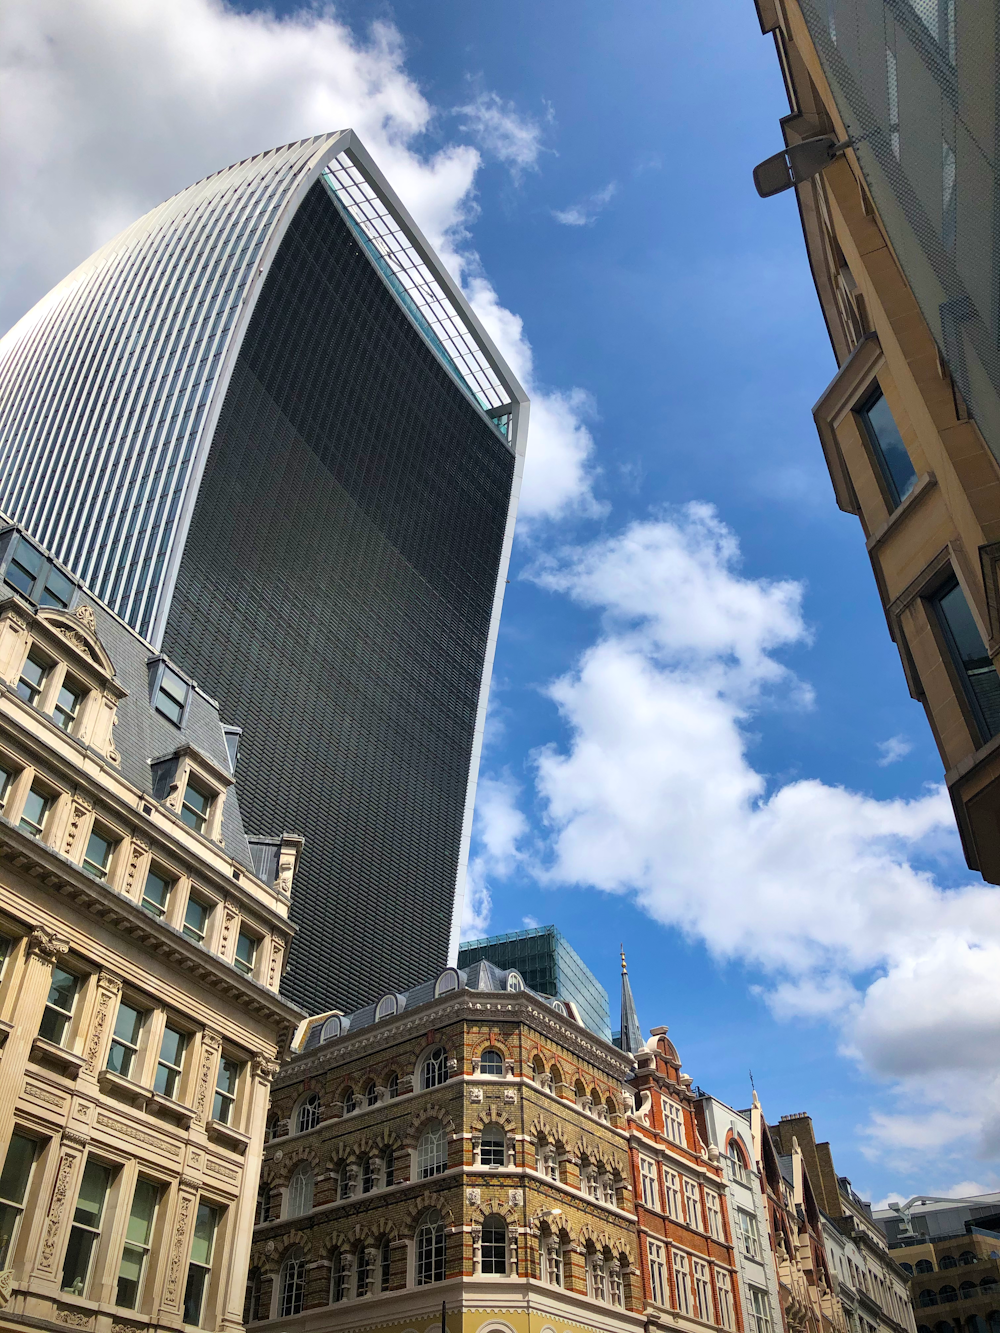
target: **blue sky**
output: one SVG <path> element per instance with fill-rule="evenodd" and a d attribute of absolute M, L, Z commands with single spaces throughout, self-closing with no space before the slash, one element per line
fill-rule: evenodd
<path fill-rule="evenodd" d="M 668 1023 L 693 1080 L 739 1107 L 749 1103 L 752 1072 L 768 1116 L 808 1110 L 857 1189 L 873 1197 L 995 1184 L 1000 1098 L 979 1054 L 998 1026 L 992 994 L 995 898 L 965 870 L 940 784 L 941 767 L 920 707 L 909 699 L 856 521 L 837 510 L 809 410 L 836 369 L 809 275 L 793 199 L 758 200 L 749 172 L 781 143 L 777 120 L 787 109 L 772 42 L 759 34 L 752 0 L 708 0 L 703 4 L 410 0 L 308 11 L 185 0 L 157 8 L 126 0 L 14 0 L 20 102 L 40 134 L 5 133 L 24 188 L 1 218 L 8 240 L 7 322 L 123 224 L 198 176 L 277 143 L 353 123 L 460 278 L 533 393 L 524 511 L 500 630 L 473 863 L 473 931 L 555 921 L 618 1001 L 618 943 L 623 941 L 642 1025 Z M 71 191 L 77 207 L 68 219 L 57 191 Z"/>

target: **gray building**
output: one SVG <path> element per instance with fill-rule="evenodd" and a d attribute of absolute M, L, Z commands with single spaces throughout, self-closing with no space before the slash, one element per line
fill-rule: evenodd
<path fill-rule="evenodd" d="M 517 969 L 528 988 L 548 996 L 569 999 L 576 1007 L 584 1024 L 607 1042 L 611 1040 L 609 997 L 606 990 L 555 926 L 550 925 L 463 942 L 459 949 L 458 966 L 465 969 L 485 959 L 502 969 Z"/>
<path fill-rule="evenodd" d="M 287 994 L 311 1008 L 355 1007 L 389 988 L 417 983 L 431 959 L 454 959 L 487 694 L 515 514 L 527 422 L 527 399 L 462 296 L 351 130 L 278 148 L 217 173 L 153 209 L 54 288 L 0 343 L 0 505 L 36 542 L 91 585 L 113 611 L 177 664 L 167 720 L 182 726 L 194 683 L 224 701 L 226 722 L 247 729 L 239 754 L 241 798 L 250 823 L 263 834 L 295 828 L 306 838 L 293 916 L 300 930 L 286 977 Z M 28 569 L 25 596 L 42 591 Z"/>

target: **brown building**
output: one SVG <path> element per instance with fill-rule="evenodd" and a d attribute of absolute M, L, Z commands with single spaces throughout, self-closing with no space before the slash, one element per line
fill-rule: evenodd
<path fill-rule="evenodd" d="M 275 1080 L 245 1316 L 248 1325 L 290 1333 L 369 1328 L 400 1330 L 436 1325 L 445 1302 L 448 1329 L 540 1333 L 546 1330 L 641 1330 L 644 1324 L 623 1083 L 633 1059 L 584 1028 L 570 1002 L 528 991 L 518 973 L 481 960 L 466 969 L 446 969 L 435 980 L 403 994 L 389 993 L 358 1013 L 311 1018 L 299 1035 L 296 1054 Z"/>
<path fill-rule="evenodd" d="M 773 34 L 791 109 L 780 123 L 788 146 L 826 134 L 839 143 L 858 137 L 823 170 L 795 186 L 811 269 L 839 369 L 816 403 L 814 415 L 839 507 L 859 520 L 886 616 L 912 696 L 923 704 L 942 758 L 968 863 L 990 881 L 1000 882 L 1000 685 L 994 665 L 1000 646 L 1000 364 L 998 335 L 995 123 L 997 100 L 995 6 L 987 0 L 920 6 L 877 0 L 756 0 L 762 30 Z"/>
<path fill-rule="evenodd" d="M 277 994 L 291 933 L 287 913 L 298 840 L 271 839 L 259 845 L 258 858 L 275 872 L 259 878 L 234 794 L 232 764 L 216 704 L 21 536 L 0 531 L 0 753 L 0 1315 L 0 1331 L 68 1328 L 100 1333 L 239 1328 L 271 1077 L 300 1014 Z"/>
<path fill-rule="evenodd" d="M 901 1250 L 894 1247 L 893 1255 L 909 1276 L 909 1293 L 917 1324 L 917 1333 L 1000 1333 L 1000 1234 L 973 1228 L 959 1234 L 933 1239 L 918 1238 L 902 1243 Z"/>
<path fill-rule="evenodd" d="M 629 1119 L 633 1183 L 640 1243 L 640 1259 L 650 1327 L 663 1323 L 692 1330 L 709 1326 L 728 1331 L 746 1327 L 741 1307 L 733 1231 L 729 1213 L 726 1177 L 718 1148 L 703 1141 L 696 1115 L 696 1097 L 665 1027 L 652 1028 L 650 1040 L 637 1052 L 637 1069 L 629 1084 L 636 1098 L 636 1111 Z"/>

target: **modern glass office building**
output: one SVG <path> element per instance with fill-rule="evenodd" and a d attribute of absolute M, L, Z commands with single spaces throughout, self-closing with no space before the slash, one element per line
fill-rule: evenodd
<path fill-rule="evenodd" d="M 460 292 L 351 130 L 292 144 L 230 167 L 176 195 L 119 235 L 48 294 L 0 343 L 0 508 L 150 641 L 152 661 L 161 646 L 205 689 L 226 701 L 227 721 L 244 727 L 237 779 L 246 822 L 259 835 L 298 831 L 305 839 L 292 916 L 299 928 L 285 990 L 309 1008 L 354 1007 L 386 989 L 417 983 L 431 959 L 454 955 L 487 691 L 514 521 L 527 423 L 527 399 Z"/>
<path fill-rule="evenodd" d="M 528 987 L 542 994 L 564 998 L 575 1004 L 585 1025 L 606 1041 L 611 1041 L 609 994 L 556 927 L 550 925 L 463 942 L 459 947 L 458 966 L 467 969 L 477 962 L 486 960 L 503 969 L 516 969 Z"/>

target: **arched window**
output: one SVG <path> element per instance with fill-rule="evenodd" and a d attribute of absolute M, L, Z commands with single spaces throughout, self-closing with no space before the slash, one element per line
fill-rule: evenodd
<path fill-rule="evenodd" d="M 616 1205 L 616 1192 L 614 1176 L 609 1172 L 605 1172 L 600 1175 L 599 1181 L 602 1201 L 608 1204 Z"/>
<path fill-rule="evenodd" d="M 944 1285 L 939 1290 L 939 1299 L 940 1303 L 950 1303 L 958 1300 L 958 1294 L 956 1288 L 951 1285 Z"/>
<path fill-rule="evenodd" d="M 912 1265 L 908 1263 L 900 1263 L 900 1267 L 912 1277 L 914 1270 Z"/>
<path fill-rule="evenodd" d="M 339 1037 L 346 1028 L 346 1025 L 340 1016 L 332 1016 L 326 1020 L 322 1027 L 320 1040 L 323 1042 Z"/>
<path fill-rule="evenodd" d="M 605 1101 L 605 1107 L 610 1118 L 618 1115 L 619 1108 L 614 1098 L 609 1095 Z"/>
<path fill-rule="evenodd" d="M 280 1121 L 280 1117 L 275 1111 L 267 1117 L 265 1128 L 265 1142 L 268 1142 L 277 1137 Z"/>
<path fill-rule="evenodd" d="M 605 1267 L 603 1255 L 594 1250 L 588 1250 L 586 1261 L 588 1295 L 597 1300 L 602 1301 L 607 1301 L 607 1288 Z"/>
<path fill-rule="evenodd" d="M 960 1299 L 967 1299 L 974 1296 L 978 1297 L 979 1293 L 979 1288 L 976 1282 L 970 1281 L 965 1281 L 960 1284 Z"/>
<path fill-rule="evenodd" d="M 305 1262 L 301 1249 L 295 1249 L 285 1259 L 279 1272 L 279 1296 L 278 1309 L 279 1317 L 285 1318 L 302 1313 L 305 1288 Z"/>
<path fill-rule="evenodd" d="M 310 1093 L 299 1107 L 296 1119 L 296 1133 L 302 1133 L 311 1130 L 319 1125 L 321 1116 L 320 1099 L 318 1093 Z"/>
<path fill-rule="evenodd" d="M 370 1107 L 377 1104 L 378 1097 L 376 1084 L 372 1081 L 366 1089 L 365 1095 L 366 1105 Z"/>
<path fill-rule="evenodd" d="M 492 1214 L 484 1220 L 481 1233 L 481 1273 L 486 1274 L 507 1274 L 507 1231 L 505 1221 L 500 1215 Z"/>
<path fill-rule="evenodd" d="M 929 1307 L 938 1304 L 937 1292 L 927 1289 L 920 1292 L 918 1298 L 918 1304 L 922 1307 Z"/>
<path fill-rule="evenodd" d="M 920 1259 L 915 1265 L 915 1269 L 916 1273 L 921 1274 L 928 1273 L 934 1271 L 932 1263 L 925 1259 Z"/>
<path fill-rule="evenodd" d="M 396 994 L 388 994 L 380 999 L 376 1008 L 375 1015 L 375 1022 L 380 1021 L 397 1013 L 398 1007 L 398 1000 Z"/>
<path fill-rule="evenodd" d="M 574 1086 L 574 1093 L 578 1106 L 587 1096 L 587 1091 L 585 1085 L 582 1080 L 577 1079 Z"/>
<path fill-rule="evenodd" d="M 998 1286 L 997 1279 L 991 1275 L 982 1279 L 980 1283 L 980 1288 L 983 1294 L 988 1294 L 996 1290 Z"/>
<path fill-rule="evenodd" d="M 331 1256 L 331 1275 L 330 1298 L 331 1303 L 337 1303 L 343 1300 L 346 1294 L 345 1287 L 345 1265 L 342 1253 L 338 1248 Z"/>
<path fill-rule="evenodd" d="M 361 1183 L 361 1192 L 364 1194 L 371 1192 L 376 1188 L 376 1178 L 375 1169 L 372 1159 L 367 1156 L 362 1160 L 360 1173 Z"/>
<path fill-rule="evenodd" d="M 440 1122 L 434 1121 L 425 1130 L 418 1143 L 417 1156 L 418 1178 L 425 1179 L 444 1172 L 447 1168 L 447 1143 L 444 1128 Z"/>
<path fill-rule="evenodd" d="M 362 1245 L 357 1252 L 355 1274 L 355 1288 L 356 1296 L 360 1298 L 366 1296 L 371 1291 L 374 1278 L 374 1270 L 375 1254 L 373 1250 Z"/>
<path fill-rule="evenodd" d="M 350 1114 L 356 1111 L 358 1105 L 354 1090 L 350 1088 L 345 1092 L 344 1103 L 344 1114 Z"/>
<path fill-rule="evenodd" d="M 256 1215 L 255 1225 L 257 1225 L 267 1222 L 271 1220 L 271 1194 L 270 1187 L 266 1184 L 261 1184 L 258 1191 Z"/>
<path fill-rule="evenodd" d="M 286 1217 L 298 1217 L 312 1210 L 313 1206 L 315 1179 L 312 1167 L 305 1163 L 301 1163 L 294 1170 L 289 1180 L 287 1195 Z"/>
<path fill-rule="evenodd" d="M 438 997 L 458 989 L 459 983 L 459 979 L 457 970 L 448 968 L 439 977 L 435 985 L 435 996 Z"/>
<path fill-rule="evenodd" d="M 940 1258 L 939 1263 L 939 1269 L 951 1269 L 957 1267 L 957 1259 L 952 1255 L 945 1255 Z"/>
<path fill-rule="evenodd" d="M 563 1286 L 564 1278 L 564 1268 L 563 1247 L 561 1238 L 547 1232 L 542 1235 L 540 1242 L 540 1275 L 542 1280 L 554 1286 Z"/>
<path fill-rule="evenodd" d="M 243 1317 L 243 1321 L 245 1325 L 260 1319 L 261 1273 L 260 1268 L 252 1268 L 248 1274 Z"/>
<path fill-rule="evenodd" d="M 445 1276 L 445 1243 L 444 1228 L 440 1213 L 435 1208 L 426 1213 L 417 1229 L 415 1240 L 415 1281 L 418 1286 L 443 1281 Z"/>
<path fill-rule="evenodd" d="M 338 1176 L 338 1199 L 342 1200 L 351 1198 L 353 1193 L 353 1186 L 352 1173 L 349 1165 L 345 1164 L 340 1169 Z"/>
<path fill-rule="evenodd" d="M 536 1147 L 536 1158 L 538 1171 L 549 1178 L 558 1181 L 558 1165 L 555 1147 L 547 1142 L 544 1138 L 540 1138 Z"/>
<path fill-rule="evenodd" d="M 506 1135 L 502 1127 L 494 1123 L 489 1123 L 483 1129 L 481 1138 L 480 1157 L 481 1166 L 506 1166 Z"/>
<path fill-rule="evenodd" d="M 963 1265 L 968 1265 L 977 1263 L 977 1256 L 974 1252 L 968 1251 L 964 1251 L 959 1256 L 959 1263 Z"/>
<path fill-rule="evenodd" d="M 507 992 L 518 992 L 524 990 L 524 982 L 520 975 L 515 971 L 511 971 L 508 975 L 507 982 Z"/>
<path fill-rule="evenodd" d="M 379 1249 L 379 1290 L 384 1293 L 389 1291 L 391 1278 L 391 1244 L 388 1239 L 384 1239 Z"/>
<path fill-rule="evenodd" d="M 392 1073 L 387 1082 L 388 1099 L 394 1099 L 398 1096 L 399 1088 L 399 1077 L 397 1073 Z"/>
<path fill-rule="evenodd" d="M 499 1052 L 491 1049 L 484 1052 L 480 1059 L 480 1074 L 494 1076 L 502 1076 L 504 1071 L 504 1064 L 503 1059 Z"/>
<path fill-rule="evenodd" d="M 447 1053 L 443 1047 L 437 1047 L 431 1051 L 424 1061 L 421 1070 L 421 1090 L 427 1090 L 443 1084 L 447 1079 L 448 1075 L 447 1066 Z"/>
<path fill-rule="evenodd" d="M 382 1179 L 384 1187 L 389 1187 L 395 1184 L 394 1175 L 394 1159 L 395 1155 L 392 1147 L 387 1147 L 384 1151 L 382 1157 Z"/>
<path fill-rule="evenodd" d="M 621 1265 L 617 1259 L 612 1258 L 605 1261 L 605 1265 L 608 1279 L 608 1297 L 611 1304 L 617 1306 L 623 1306 L 623 1283 Z M 706 1307 L 701 1316 L 706 1319 L 711 1319 L 706 1302 Z"/>
<path fill-rule="evenodd" d="M 728 1153 L 730 1176 L 736 1183 L 749 1184 L 749 1174 L 746 1156 L 739 1142 L 733 1137 L 728 1146 Z M 666 1118 L 667 1103 L 664 1101 L 665 1122 Z M 668 1133 L 675 1122 L 671 1121 L 668 1127 Z"/>
<path fill-rule="evenodd" d="M 552 1003 L 552 1008 L 558 1013 L 565 1016 L 567 1012 L 564 1004 L 558 1000 L 554 1000 Z"/>

